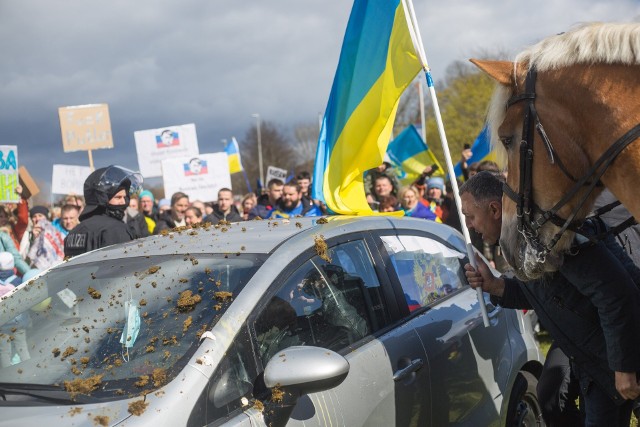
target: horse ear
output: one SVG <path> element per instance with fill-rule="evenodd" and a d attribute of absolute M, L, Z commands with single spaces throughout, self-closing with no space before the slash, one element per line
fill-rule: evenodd
<path fill-rule="evenodd" d="M 513 82 L 512 78 L 514 71 L 514 66 L 513 62 L 505 61 L 494 61 L 488 60 L 470 59 L 471 62 L 488 75 L 502 85 L 507 86 L 511 86 Z"/>

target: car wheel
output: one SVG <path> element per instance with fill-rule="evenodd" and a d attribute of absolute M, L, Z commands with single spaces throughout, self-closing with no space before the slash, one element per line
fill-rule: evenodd
<path fill-rule="evenodd" d="M 506 426 L 510 427 L 521 426 L 526 426 L 530 427 L 537 426 L 545 426 L 542 416 L 541 409 L 537 398 L 536 389 L 538 381 L 536 377 L 529 372 L 521 371 L 517 376 L 511 394 L 508 405 Z"/>

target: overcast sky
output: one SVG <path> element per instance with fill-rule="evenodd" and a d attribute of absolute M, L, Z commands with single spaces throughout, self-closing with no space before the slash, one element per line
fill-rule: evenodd
<path fill-rule="evenodd" d="M 95 167 L 115 163 L 138 170 L 133 131 L 195 123 L 201 153 L 222 151 L 221 140 L 234 135 L 241 139 L 255 122 L 252 113 L 259 113 L 263 119 L 287 126 L 315 122 L 326 106 L 352 1 L 345 0 L 201 1 L 117 0 L 101 1 L 87 0 L 0 0 L 0 131 L 3 136 L 2 144 L 18 146 L 19 160 L 38 180 L 51 181 L 52 164 L 88 165 L 87 152 L 63 153 L 57 107 L 99 103 L 109 104 L 115 149 L 93 151 Z M 457 0 L 437 1 L 413 0 L 434 80 L 443 78 L 446 67 L 454 60 L 466 60 L 481 52 L 508 52 L 512 55 L 543 37 L 567 30 L 576 23 L 588 21 L 640 21 L 639 0 L 542 0 L 527 2 L 511 0 Z"/>

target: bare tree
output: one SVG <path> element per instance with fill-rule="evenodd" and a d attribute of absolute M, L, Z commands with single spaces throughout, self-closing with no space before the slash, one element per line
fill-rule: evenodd
<path fill-rule="evenodd" d="M 277 125 L 268 121 L 262 121 L 260 130 L 263 164 L 263 168 L 265 176 L 268 166 L 273 166 L 287 169 L 291 169 L 291 160 L 295 155 L 291 145 L 291 138 Z M 249 128 L 243 138 L 238 139 L 242 163 L 253 190 L 257 192 L 257 183 L 259 176 L 259 161 L 256 124 Z M 232 185 L 236 194 L 244 193 L 248 191 L 244 176 L 241 172 L 232 176 Z"/>
<path fill-rule="evenodd" d="M 303 171 L 311 172 L 314 164 L 319 134 L 319 130 L 317 124 L 307 124 L 295 127 L 294 132 L 294 138 L 295 140 L 292 146 L 292 149 L 294 153 L 294 169 L 296 172 Z"/>

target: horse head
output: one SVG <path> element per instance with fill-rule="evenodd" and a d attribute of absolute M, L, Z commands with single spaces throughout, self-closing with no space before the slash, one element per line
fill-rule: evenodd
<path fill-rule="evenodd" d="M 492 134 L 492 143 L 497 156 L 506 167 L 507 177 L 503 199 L 503 216 L 500 243 L 505 257 L 521 279 L 537 279 L 546 272 L 555 271 L 562 263 L 564 253 L 570 248 L 574 235 L 572 230 L 577 222 L 585 217 L 599 189 L 587 192 L 588 185 L 575 189 L 576 182 L 582 177 L 582 171 L 589 170 L 590 160 L 576 138 L 582 131 L 570 112 L 559 107 L 555 97 L 562 84 L 551 70 L 536 80 L 527 63 L 517 62 L 471 60 L 474 64 L 497 81 L 498 85 L 491 102 L 488 119 Z"/>
<path fill-rule="evenodd" d="M 504 187 L 503 218 L 500 243 L 507 260 L 522 279 L 533 279 L 558 268 L 572 243 L 577 225 L 589 213 L 595 198 L 605 185 L 626 206 L 636 219 L 640 218 L 640 199 L 632 183 L 640 182 L 640 91 L 638 81 L 640 62 L 640 23 L 593 23 L 580 25 L 564 33 L 546 38 L 517 55 L 514 62 L 471 60 L 498 83 L 489 108 L 488 122 L 492 132 L 492 143 L 499 157 L 507 166 L 507 182 Z"/>

